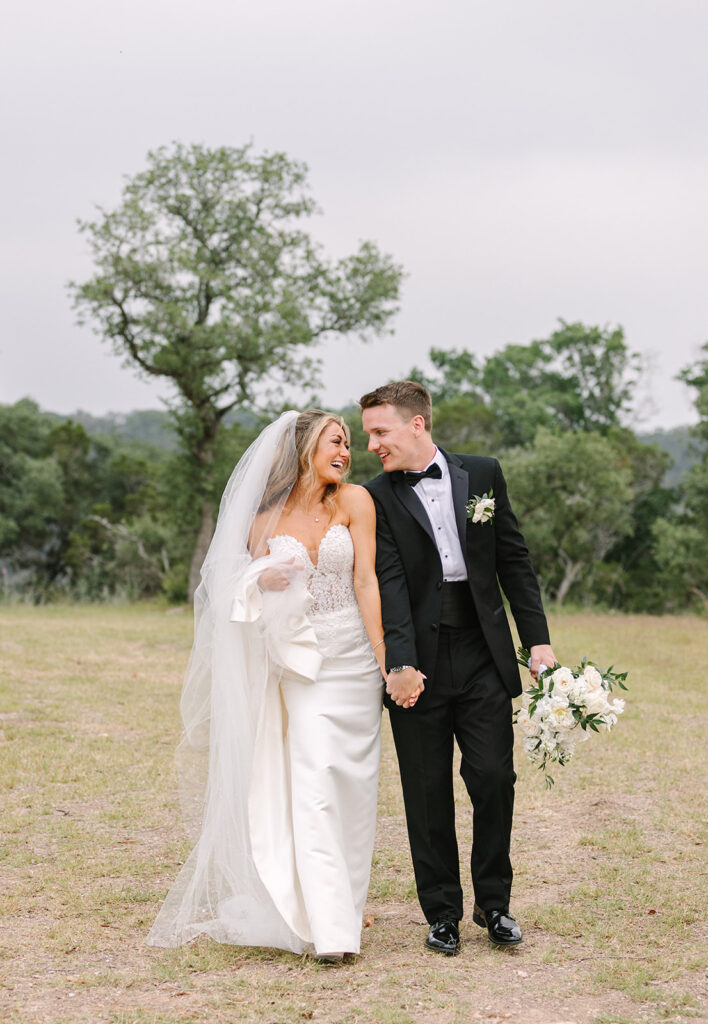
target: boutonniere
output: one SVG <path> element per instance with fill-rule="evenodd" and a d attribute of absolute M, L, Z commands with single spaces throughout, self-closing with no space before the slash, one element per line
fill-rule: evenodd
<path fill-rule="evenodd" d="M 484 524 L 492 521 L 495 513 L 495 500 L 493 496 L 493 492 L 490 488 L 489 494 L 485 492 L 482 496 L 473 495 L 466 505 L 466 510 L 467 518 L 472 520 L 473 523 L 479 523 Z"/>

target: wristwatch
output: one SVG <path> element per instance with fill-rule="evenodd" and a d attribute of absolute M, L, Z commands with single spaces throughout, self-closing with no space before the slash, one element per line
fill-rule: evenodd
<path fill-rule="evenodd" d="M 389 673 L 398 673 L 404 670 L 410 668 L 414 667 L 410 665 L 401 665 L 399 666 L 395 666 L 388 669 Z"/>

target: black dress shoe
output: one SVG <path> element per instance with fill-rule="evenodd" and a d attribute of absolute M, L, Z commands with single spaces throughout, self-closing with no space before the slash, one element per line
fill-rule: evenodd
<path fill-rule="evenodd" d="M 459 927 L 457 922 L 453 920 L 435 922 L 430 928 L 425 943 L 427 948 L 450 956 L 455 955 L 460 951 Z"/>
<path fill-rule="evenodd" d="M 522 931 L 515 919 L 509 914 L 508 909 L 495 909 L 483 910 L 475 903 L 473 914 L 473 921 L 481 927 L 486 927 L 490 941 L 498 945 L 508 946 L 519 944 L 522 940 Z"/>

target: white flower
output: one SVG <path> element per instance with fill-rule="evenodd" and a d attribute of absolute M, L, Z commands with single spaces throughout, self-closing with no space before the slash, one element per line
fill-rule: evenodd
<path fill-rule="evenodd" d="M 466 504 L 467 517 L 471 519 L 473 523 L 482 523 L 491 522 L 494 516 L 495 510 L 495 500 L 490 493 L 488 496 L 485 492 L 482 496 L 474 495 Z"/>
<path fill-rule="evenodd" d="M 543 697 L 537 702 L 535 714 L 540 720 L 544 720 L 550 713 L 552 709 L 551 699 L 548 697 Z"/>
<path fill-rule="evenodd" d="M 473 523 L 490 521 L 493 516 L 495 505 L 494 499 L 483 499 L 476 503 L 472 519 Z"/>
<path fill-rule="evenodd" d="M 559 667 L 551 676 L 554 686 L 553 694 L 559 693 L 567 694 L 574 682 L 575 678 L 571 670 L 566 667 Z"/>
<path fill-rule="evenodd" d="M 563 736 L 559 741 L 557 749 L 558 758 L 566 762 L 570 760 L 574 751 L 574 740 L 570 737 Z"/>
<path fill-rule="evenodd" d="M 602 675 L 594 665 L 586 665 L 583 672 L 583 676 L 588 685 L 588 688 L 591 692 L 602 688 Z"/>
<path fill-rule="evenodd" d="M 521 708 L 517 717 L 517 723 L 524 737 L 534 737 L 538 736 L 541 730 L 541 724 L 536 715 L 530 717 L 526 709 Z"/>
<path fill-rule="evenodd" d="M 554 688 L 553 693 L 548 698 L 550 710 L 554 712 L 560 709 L 564 709 L 569 707 L 569 699 L 564 693 L 557 693 Z"/>
<path fill-rule="evenodd" d="M 568 691 L 568 697 L 571 702 L 578 705 L 583 705 L 588 689 L 588 683 L 582 674 L 576 678 Z"/>
<path fill-rule="evenodd" d="M 615 698 L 610 704 L 610 708 L 615 715 L 621 714 L 625 709 L 626 703 L 623 699 Z"/>
<path fill-rule="evenodd" d="M 569 707 L 558 706 L 553 709 L 553 721 L 557 729 L 563 729 L 567 730 L 572 728 L 575 722 L 572 712 Z"/>
<path fill-rule="evenodd" d="M 606 715 L 610 710 L 607 698 L 607 690 L 601 689 L 593 691 L 587 694 L 585 701 L 586 713 L 589 714 Z"/>

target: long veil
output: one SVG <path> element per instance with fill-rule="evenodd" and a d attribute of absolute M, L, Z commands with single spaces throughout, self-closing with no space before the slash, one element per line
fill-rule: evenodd
<path fill-rule="evenodd" d="M 254 560 L 249 550 L 249 533 L 257 514 L 268 538 L 278 520 L 297 475 L 298 465 L 295 444 L 296 411 L 289 411 L 267 427 L 241 458 L 224 491 L 214 535 L 202 568 L 201 581 L 195 595 L 195 635 L 180 702 L 184 733 L 177 755 L 183 813 L 196 845 L 174 883 L 146 940 L 152 945 L 177 946 L 203 932 L 220 942 L 274 946 L 300 952 L 309 944 L 294 920 L 286 921 L 261 878 L 255 865 L 249 828 L 249 796 L 258 731 L 262 724 L 272 657 L 267 638 L 268 617 L 248 608 L 246 589 L 250 581 L 252 601 L 263 603 L 255 587 Z M 270 622 L 291 611 L 293 600 L 304 600 L 304 593 L 291 586 L 271 609 Z M 269 564 L 270 556 L 258 562 Z"/>

